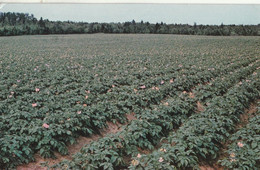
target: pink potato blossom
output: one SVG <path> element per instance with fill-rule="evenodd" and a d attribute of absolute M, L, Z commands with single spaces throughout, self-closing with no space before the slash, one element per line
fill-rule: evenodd
<path fill-rule="evenodd" d="M 39 88 L 35 88 L 35 91 L 38 92 L 41 90 Z"/>
<path fill-rule="evenodd" d="M 45 123 L 42 125 L 44 128 L 49 128 L 49 125 Z"/>
<path fill-rule="evenodd" d="M 163 162 L 164 160 L 161 156 L 159 159 L 159 162 Z"/>
<path fill-rule="evenodd" d="M 36 107 L 37 105 L 37 103 L 33 103 L 32 106 L 32 107 Z"/>
<path fill-rule="evenodd" d="M 238 142 L 237 144 L 240 148 L 244 146 L 245 145 L 241 142 Z"/>
<path fill-rule="evenodd" d="M 147 87 L 144 85 L 139 88 L 144 89 Z"/>
<path fill-rule="evenodd" d="M 137 158 L 141 158 L 141 154 L 138 153 Z"/>
<path fill-rule="evenodd" d="M 77 114 L 81 114 L 81 111 L 77 111 Z"/>
<path fill-rule="evenodd" d="M 164 83 L 163 79 L 160 84 L 163 85 Z"/>

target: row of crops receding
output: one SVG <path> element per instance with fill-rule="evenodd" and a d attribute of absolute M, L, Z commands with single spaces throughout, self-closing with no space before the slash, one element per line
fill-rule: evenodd
<path fill-rule="evenodd" d="M 43 158 L 55 157 L 54 151 L 64 155 L 68 154 L 68 145 L 76 143 L 76 139 L 81 136 L 89 137 L 93 134 L 99 134 L 102 129 L 107 128 L 107 122 L 125 124 L 120 131 L 114 134 L 110 134 L 84 146 L 79 153 L 75 153 L 72 160 L 65 160 L 54 166 L 54 168 L 69 169 L 174 169 L 199 168 L 200 162 L 213 162 L 218 159 L 223 144 L 229 140 L 233 142 L 227 152 L 235 157 L 231 159 L 227 157 L 220 160 L 219 164 L 228 168 L 253 168 L 257 169 L 259 153 L 259 139 L 256 115 L 246 126 L 237 131 L 235 127 L 240 121 L 239 117 L 251 103 L 259 99 L 260 78 L 259 41 L 259 37 L 207 37 L 156 35 L 67 35 L 65 36 L 41 36 L 1 37 L 0 45 L 4 48 L 0 51 L 1 60 L 0 65 L 0 167 L 7 168 L 14 168 L 18 165 L 30 162 L 35 160 L 34 155 L 38 152 Z M 130 113 L 134 114 L 135 119 L 130 121 L 125 116 Z M 242 143 L 244 147 L 235 148 L 237 142 Z M 203 108 L 198 110 L 198 103 Z"/>

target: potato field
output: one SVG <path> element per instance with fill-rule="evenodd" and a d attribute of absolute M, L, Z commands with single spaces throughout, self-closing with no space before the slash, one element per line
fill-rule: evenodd
<path fill-rule="evenodd" d="M 260 37 L 249 37 L 235 36 L 225 37 L 203 36 L 164 35 L 128 34 L 81 34 L 77 35 L 49 35 L 0 37 L 0 169 L 81 169 L 85 170 L 100 169 L 118 170 L 123 169 L 151 170 L 198 169 L 212 168 L 217 169 L 234 169 L 255 170 L 260 169 L 260 78 Z M 80 138 L 89 139 L 72 154 L 68 148 L 73 145 L 77 147 Z M 105 130 L 114 127 L 114 131 Z"/>

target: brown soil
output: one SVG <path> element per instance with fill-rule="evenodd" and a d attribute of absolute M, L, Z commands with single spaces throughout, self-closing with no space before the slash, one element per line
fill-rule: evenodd
<path fill-rule="evenodd" d="M 200 170 L 224 170 L 224 168 L 220 167 L 219 167 L 216 165 L 212 167 L 210 166 L 199 166 Z"/>
<path fill-rule="evenodd" d="M 200 168 L 199 166 L 200 170 L 216 170 L 214 168 L 207 166 L 200 166 Z"/>
<path fill-rule="evenodd" d="M 107 126 L 109 126 L 105 129 L 100 130 L 100 135 L 96 134 L 94 134 L 89 137 L 84 137 L 82 136 L 78 138 L 76 143 L 72 145 L 68 145 L 68 150 L 69 154 L 64 156 L 55 151 L 54 155 L 56 156 L 56 159 L 49 158 L 45 158 L 41 157 L 39 153 L 35 154 L 35 162 L 32 162 L 27 164 L 23 164 L 19 166 L 17 166 L 17 170 L 47 170 L 47 168 L 43 167 L 41 167 L 41 163 L 48 162 L 48 165 L 51 166 L 60 162 L 63 160 L 67 159 L 68 160 L 72 160 L 72 156 L 76 153 L 80 151 L 83 146 L 89 144 L 93 141 L 97 141 L 100 138 L 105 136 L 109 134 L 114 134 L 122 130 L 122 124 L 118 123 L 115 124 L 110 122 L 107 122 Z M 129 114 L 127 114 L 126 117 L 128 120 L 128 122 L 132 120 L 136 119 L 135 114 L 133 113 Z"/>
<path fill-rule="evenodd" d="M 152 153 L 153 150 L 146 149 L 142 149 L 138 147 L 138 149 L 139 153 L 147 155 L 148 154 Z"/>
<path fill-rule="evenodd" d="M 128 121 L 135 120 L 137 119 L 135 115 L 135 113 L 131 112 L 133 113 L 127 114 L 126 113 L 126 117 Z"/>
<path fill-rule="evenodd" d="M 197 102 L 197 112 L 199 113 L 204 111 L 205 109 L 203 105 L 198 101 Z"/>
<path fill-rule="evenodd" d="M 202 105 L 204 104 L 201 104 L 198 100 L 197 103 L 197 108 L 196 112 L 199 113 L 204 111 L 205 109 L 206 108 Z M 189 92 L 189 97 L 194 99 L 195 97 L 194 93 L 193 92 Z"/>
<path fill-rule="evenodd" d="M 249 108 L 244 111 L 246 112 L 240 115 L 240 120 L 238 126 L 237 124 L 237 128 L 241 128 L 245 126 L 248 122 L 249 119 L 254 116 L 254 113 L 257 113 L 258 109 L 257 111 L 257 102 L 260 102 L 260 100 L 259 98 L 256 102 L 251 104 Z"/>

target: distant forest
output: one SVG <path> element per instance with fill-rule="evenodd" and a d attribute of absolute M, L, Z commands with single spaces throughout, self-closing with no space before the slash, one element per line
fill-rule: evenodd
<path fill-rule="evenodd" d="M 197 25 L 195 22 L 194 25 L 182 24 L 167 24 L 162 22 L 154 24 L 147 22 L 135 22 L 133 19 L 131 22 L 117 23 L 96 23 L 98 22 L 90 23 L 85 22 L 59 21 L 49 21 L 48 19 L 44 19 L 40 18 L 39 20 L 32 15 L 25 13 L 0 13 L 0 36 L 26 35 L 47 34 L 73 34 L 96 33 L 122 33 L 155 34 L 173 34 L 196 35 L 203 35 L 226 36 L 234 35 L 255 36 L 260 36 L 260 24 L 256 25 Z"/>

